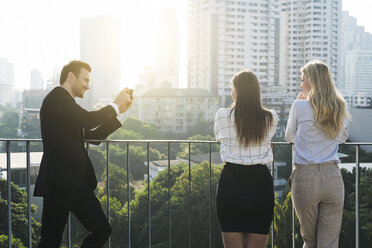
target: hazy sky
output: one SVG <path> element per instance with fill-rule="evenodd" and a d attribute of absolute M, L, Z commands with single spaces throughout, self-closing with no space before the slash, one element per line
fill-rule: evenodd
<path fill-rule="evenodd" d="M 9 61 L 15 64 L 15 72 L 16 88 L 29 88 L 30 80 L 30 70 L 34 68 L 42 72 L 43 79 L 49 79 L 53 74 L 53 70 L 58 70 L 71 59 L 77 59 L 81 56 L 79 51 L 80 43 L 80 18 L 93 17 L 100 15 L 111 15 L 121 19 L 123 29 L 122 36 L 123 45 L 122 54 L 122 84 L 132 87 L 138 82 L 138 74 L 143 71 L 143 67 L 152 63 L 154 35 L 156 28 L 156 21 L 164 8 L 175 8 L 178 15 L 180 42 L 180 87 L 186 87 L 186 74 L 187 64 L 186 60 L 187 34 L 187 0 L 58 0 L 0 0 L 0 57 L 7 57 Z M 350 15 L 356 17 L 359 25 L 363 25 L 367 31 L 372 33 L 372 16 L 369 12 L 372 8 L 372 1 L 362 0 L 343 0 L 343 10 L 349 10 Z"/>
<path fill-rule="evenodd" d="M 90 0 L 86 1 L 72 0 L 1 0 L 0 5 L 0 57 L 8 57 L 9 61 L 15 64 L 15 72 L 16 88 L 29 88 L 30 80 L 30 70 L 34 68 L 41 71 L 44 79 L 49 79 L 53 74 L 53 70 L 58 70 L 71 59 L 80 59 L 80 18 L 93 17 L 100 15 L 108 15 L 120 18 L 122 25 L 122 83 L 133 87 L 138 81 L 138 74 L 143 71 L 143 66 L 152 64 L 153 42 L 157 21 L 164 8 L 175 8 L 178 15 L 180 34 L 181 65 L 185 70 L 179 73 L 186 73 L 186 38 L 187 1 L 167 0 L 104 0 Z M 186 86 L 186 75 L 183 75 L 180 83 Z"/>

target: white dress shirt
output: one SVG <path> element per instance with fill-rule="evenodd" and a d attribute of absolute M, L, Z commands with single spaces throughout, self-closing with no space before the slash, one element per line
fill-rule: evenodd
<path fill-rule="evenodd" d="M 109 105 L 111 105 L 115 110 L 118 116 L 119 114 L 119 107 L 116 105 L 118 104 L 116 104 L 112 102 L 113 103 L 109 103 Z"/>
<path fill-rule="evenodd" d="M 319 127 L 315 123 L 313 110 L 308 100 L 297 100 L 292 104 L 291 108 L 285 134 L 286 140 L 294 144 L 294 162 L 297 164 L 316 164 L 334 161 L 340 163 L 337 153 L 339 143 L 344 143 L 348 136 L 348 119 L 345 117 L 344 125 L 336 139 L 332 139 Z"/>
<path fill-rule="evenodd" d="M 247 147 L 242 146 L 239 142 L 239 138 L 237 135 L 234 118 L 234 111 L 230 114 L 231 108 L 222 108 L 217 111 L 214 126 L 214 131 L 216 140 L 221 143 L 221 159 L 223 162 L 227 162 L 239 164 L 244 165 L 267 164 L 273 162 L 273 157 L 272 150 L 270 144 L 271 140 L 274 135 L 276 131 L 276 127 L 278 122 L 278 118 L 277 113 L 271 110 L 273 118 L 273 122 L 268 132 L 265 136 L 262 143 L 257 145 L 250 145 Z"/>

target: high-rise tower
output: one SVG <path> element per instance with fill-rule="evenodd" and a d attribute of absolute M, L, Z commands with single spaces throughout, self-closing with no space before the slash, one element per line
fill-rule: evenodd
<path fill-rule="evenodd" d="M 0 104 L 3 105 L 12 102 L 13 97 L 14 81 L 14 65 L 13 63 L 9 63 L 7 58 L 0 58 Z"/>
<path fill-rule="evenodd" d="M 216 0 L 209 0 L 203 1 L 189 0 L 189 44 L 188 55 L 188 87 L 193 88 L 202 88 L 221 98 L 221 105 L 228 105 L 231 100 L 230 94 L 231 90 L 231 79 L 235 73 L 245 69 L 251 69 L 257 76 L 264 89 L 268 86 L 273 86 L 278 84 L 278 65 L 279 59 L 278 55 L 279 34 L 278 30 L 279 26 L 278 0 L 232 0 L 228 1 Z"/>
<path fill-rule="evenodd" d="M 158 27 L 156 39 L 156 43 L 154 61 L 154 66 L 153 71 L 159 74 L 167 75 L 171 82 L 173 88 L 178 88 L 179 54 L 178 26 L 177 18 L 175 9 L 165 9 L 161 17 L 160 16 Z"/>
<path fill-rule="evenodd" d="M 121 64 L 121 29 L 120 20 L 116 18 L 104 16 L 99 16 L 94 18 L 85 18 L 81 19 L 80 42 L 80 54 L 81 60 L 90 64 L 92 68 L 91 79 L 91 89 L 86 94 L 86 99 L 81 102 L 85 107 L 90 108 L 98 102 L 108 102 L 112 100 L 120 90 Z"/>
<path fill-rule="evenodd" d="M 32 69 L 30 73 L 30 89 L 33 90 L 37 90 L 44 89 L 44 81 L 41 75 L 40 71 L 36 70 L 37 69 Z"/>
<path fill-rule="evenodd" d="M 280 32 L 280 83 L 286 86 L 289 93 L 295 94 L 299 91 L 300 79 L 301 75 L 300 68 L 305 64 L 311 60 L 316 59 L 323 61 L 328 65 L 332 73 L 334 81 L 337 83 L 338 79 L 339 57 L 339 48 L 341 5 L 341 0 L 283 0 L 281 1 Z"/>

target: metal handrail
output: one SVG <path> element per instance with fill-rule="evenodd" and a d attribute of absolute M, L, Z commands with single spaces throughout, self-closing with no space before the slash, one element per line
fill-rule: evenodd
<path fill-rule="evenodd" d="M 109 191 L 110 187 L 109 174 L 109 143 L 127 143 L 126 149 L 127 151 L 127 173 L 128 197 L 127 201 L 130 202 L 130 189 L 129 185 L 130 165 L 130 160 L 129 151 L 130 143 L 143 143 L 147 144 L 147 163 L 149 166 L 150 158 L 149 147 L 150 143 L 166 143 L 168 146 L 168 197 L 171 198 L 170 177 L 170 143 L 188 143 L 188 178 L 189 182 L 188 187 L 188 212 L 189 216 L 188 223 L 188 237 L 189 247 L 191 247 L 191 144 L 196 143 L 200 143 L 209 144 L 209 220 L 208 225 L 209 243 L 209 247 L 211 247 L 211 197 L 211 167 L 212 161 L 211 157 L 212 151 L 212 144 L 217 144 L 217 141 L 185 140 L 86 140 L 86 142 L 99 142 L 106 143 L 106 168 L 107 178 L 106 182 L 107 192 L 107 216 L 110 221 L 110 195 Z M 28 207 L 27 209 L 28 227 L 28 243 L 30 248 L 32 247 L 31 205 L 30 178 L 30 142 L 41 142 L 41 139 L 8 139 L 0 138 L 0 142 L 6 142 L 7 171 L 8 213 L 8 246 L 12 248 L 11 207 L 11 189 L 10 185 L 11 179 L 11 161 L 10 156 L 11 152 L 10 145 L 11 142 L 26 142 L 26 152 L 27 192 Z M 347 145 L 355 146 L 356 150 L 355 199 L 355 247 L 359 248 L 359 184 L 360 180 L 359 175 L 360 166 L 359 155 L 360 146 L 366 145 L 371 146 L 372 142 L 350 142 L 342 144 Z M 150 189 L 150 165 L 147 169 L 148 204 L 149 232 L 148 238 L 149 248 L 151 247 L 151 212 Z M 172 217 L 171 212 L 172 207 L 169 199 L 168 203 L 169 219 L 169 247 L 172 247 L 172 226 L 171 221 Z M 128 247 L 131 247 L 131 239 L 130 204 L 128 204 Z M 295 231 L 294 229 L 295 219 L 294 209 L 292 205 L 292 248 L 295 248 Z M 71 240 L 71 220 L 69 215 L 68 222 L 68 247 L 72 247 Z M 288 142 L 270 142 L 274 145 L 291 145 L 293 154 L 293 144 Z M 271 247 L 274 247 L 274 230 L 272 224 L 271 243 Z M 274 161 L 271 165 L 271 172 L 274 177 Z M 110 238 L 108 242 L 108 247 L 112 247 Z M 89 150 L 89 143 L 86 143 L 86 149 Z M 293 165 L 293 155 L 292 156 L 292 167 Z"/>

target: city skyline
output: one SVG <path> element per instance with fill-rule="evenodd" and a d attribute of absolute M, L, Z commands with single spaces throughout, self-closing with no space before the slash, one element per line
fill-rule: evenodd
<path fill-rule="evenodd" d="M 118 1 L 113 0 L 107 1 L 103 4 L 98 1 L 80 1 L 76 3 L 72 1 L 56 2 L 39 0 L 31 2 L 22 1 L 15 3 L 9 1 L 1 3 L 0 14 L 0 29 L 7 38 L 0 41 L 0 57 L 8 58 L 9 62 L 15 65 L 15 89 L 30 89 L 30 70 L 35 69 L 41 72 L 43 79 L 47 80 L 52 77 L 56 67 L 59 69 L 71 59 L 80 59 L 79 38 L 80 32 L 79 27 L 80 19 L 104 15 L 115 16 L 121 19 L 125 33 L 122 38 L 124 44 L 122 55 L 123 62 L 121 83 L 133 87 L 139 80 L 139 74 L 143 72 L 144 66 L 152 66 L 154 51 L 153 46 L 156 23 L 164 8 L 176 8 L 179 26 L 180 56 L 180 78 L 179 87 L 187 87 L 187 57 L 186 53 L 187 43 L 187 1 L 175 1 L 165 0 L 159 1 L 155 4 L 148 0 L 142 0 L 135 3 L 122 4 Z M 364 26 L 366 32 L 372 32 L 372 22 L 368 10 L 368 6 L 372 7 L 372 3 L 355 0 L 342 0 L 342 10 L 348 10 L 350 15 L 356 18 L 359 26 Z M 21 2 L 24 8 L 18 8 Z"/>

